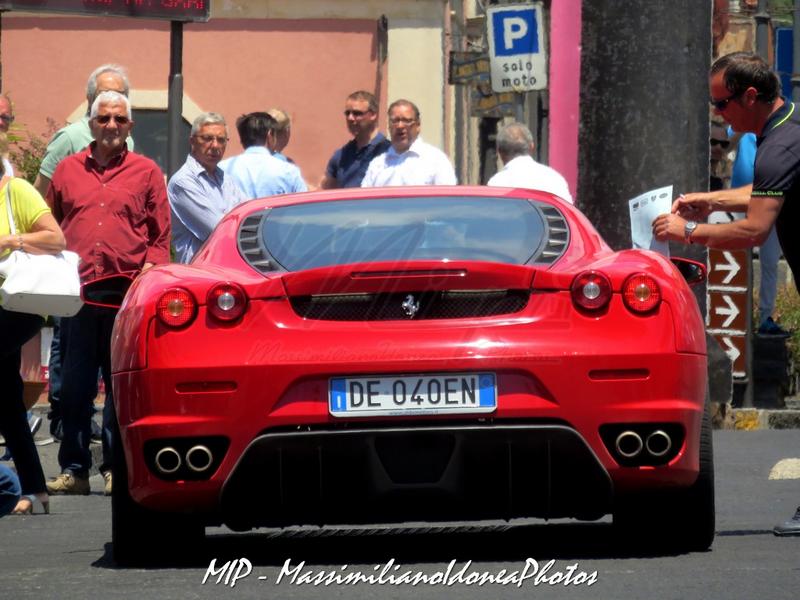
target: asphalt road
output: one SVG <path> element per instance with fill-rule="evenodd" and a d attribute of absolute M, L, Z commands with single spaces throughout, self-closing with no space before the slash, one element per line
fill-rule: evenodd
<path fill-rule="evenodd" d="M 717 536 L 711 552 L 666 556 L 632 556 L 618 549 L 607 522 L 589 523 L 532 521 L 510 527 L 503 523 L 480 527 L 403 530 L 368 529 L 331 532 L 308 530 L 232 534 L 224 530 L 210 530 L 202 557 L 189 567 L 154 569 L 117 569 L 110 557 L 110 499 L 102 495 L 102 480 L 98 474 L 91 477 L 93 493 L 87 497 L 54 497 L 51 502 L 52 515 L 0 518 L 0 599 L 113 598 L 149 599 L 228 598 L 476 598 L 725 599 L 796 599 L 800 593 L 800 538 L 776 538 L 771 531 L 774 524 L 791 516 L 800 501 L 800 478 L 769 480 L 769 472 L 781 459 L 800 458 L 800 430 L 715 431 L 717 494 Z M 507 579 L 506 584 L 398 584 L 314 585 L 313 580 L 341 576 L 391 574 L 397 579 L 446 574 L 449 567 L 451 579 L 461 572 L 461 581 L 491 576 Z M 40 448 L 47 477 L 57 474 L 55 443 Z M 218 571 L 203 582 L 212 560 Z M 784 477 L 800 477 L 790 469 Z"/>

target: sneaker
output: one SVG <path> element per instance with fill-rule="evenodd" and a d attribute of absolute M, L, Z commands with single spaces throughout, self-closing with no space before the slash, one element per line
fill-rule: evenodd
<path fill-rule="evenodd" d="M 104 495 L 109 496 L 112 494 L 112 471 L 107 471 L 102 473 L 103 478 L 105 482 L 104 487 Z"/>
<path fill-rule="evenodd" d="M 81 477 L 75 476 L 69 473 L 62 473 L 52 480 L 46 483 L 48 493 L 53 494 L 80 495 L 90 495 L 90 486 L 88 477 Z"/>
<path fill-rule="evenodd" d="M 758 334 L 763 335 L 770 335 L 784 337 L 790 337 L 790 333 L 784 329 L 770 317 L 767 317 L 761 324 L 758 329 Z"/>
<path fill-rule="evenodd" d="M 798 507 L 794 516 L 789 520 L 774 527 L 773 532 L 776 536 L 800 536 L 800 507 Z"/>
<path fill-rule="evenodd" d="M 42 417 L 38 416 L 32 416 L 28 422 L 30 430 L 32 435 L 35 435 L 39 429 L 42 423 Z"/>

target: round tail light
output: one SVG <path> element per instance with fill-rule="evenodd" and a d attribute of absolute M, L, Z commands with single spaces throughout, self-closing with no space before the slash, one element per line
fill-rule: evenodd
<path fill-rule="evenodd" d="M 600 310 L 606 307 L 610 301 L 612 294 L 612 290 L 611 283 L 607 276 L 597 271 L 587 271 L 576 276 L 571 286 L 571 294 L 574 304 L 583 309 L 593 311 Z"/>
<path fill-rule="evenodd" d="M 206 301 L 207 309 L 212 317 L 220 321 L 227 322 L 231 322 L 240 318 L 244 312 L 247 306 L 247 297 L 244 291 L 239 285 L 227 282 L 218 284 L 209 290 Z"/>
<path fill-rule="evenodd" d="M 646 313 L 655 309 L 661 303 L 661 294 L 660 287 L 654 278 L 644 273 L 640 273 L 629 276 L 623 285 L 623 300 L 625 304 L 631 311 L 639 313 Z"/>
<path fill-rule="evenodd" d="M 159 298 L 156 305 L 156 317 L 165 325 L 172 328 L 180 328 L 189 324 L 195 317 L 197 310 L 197 304 L 195 299 L 191 293 L 187 290 L 182 288 L 173 288 L 165 291 Z"/>

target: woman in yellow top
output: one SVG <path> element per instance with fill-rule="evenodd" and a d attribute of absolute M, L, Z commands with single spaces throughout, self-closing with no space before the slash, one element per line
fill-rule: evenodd
<path fill-rule="evenodd" d="M 49 503 L 43 471 L 33 437 L 29 427 L 23 400 L 23 382 L 20 373 L 21 347 L 39 331 L 44 322 L 41 316 L 3 310 L 0 304 L 0 415 L 0 433 L 5 437 L 7 448 L 12 454 L 21 485 L 22 496 L 12 512 L 18 514 L 31 514 L 37 499 L 45 512 L 49 512 Z M 0 167 L 0 261 L 11 252 L 23 251 L 33 254 L 56 254 L 65 248 L 65 238 L 50 210 L 41 196 L 28 181 L 7 176 L 4 167 Z M 7 210 L 7 203 L 10 199 L 16 233 L 12 235 Z M 0 132 L 0 155 L 6 155 L 8 145 L 6 135 Z"/>

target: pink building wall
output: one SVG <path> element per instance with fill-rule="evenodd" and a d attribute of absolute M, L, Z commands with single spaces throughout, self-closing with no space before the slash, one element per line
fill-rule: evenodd
<path fill-rule="evenodd" d="M 551 4 L 550 59 L 550 119 L 549 142 L 549 164 L 564 176 L 574 197 L 577 197 L 579 117 L 581 54 L 581 0 L 559 0 Z"/>
<path fill-rule="evenodd" d="M 375 92 L 376 82 L 382 81 L 381 100 L 386 96 L 386 76 L 378 79 L 374 20 L 289 20 L 221 19 L 202 24 L 187 24 L 184 29 L 184 92 L 203 110 L 223 113 L 232 131 L 227 156 L 242 151 L 233 124 L 239 114 L 279 106 L 293 118 L 292 139 L 285 152 L 297 162 L 307 180 L 317 183 L 332 152 L 349 139 L 342 114 L 345 96 L 359 88 Z M 83 100 L 88 73 L 101 64 L 114 61 L 128 68 L 132 88 L 139 90 L 166 90 L 169 66 L 169 22 L 113 18 L 47 17 L 19 17 L 6 14 L 2 20 L 2 45 L 3 89 L 14 101 L 17 118 L 15 126 L 36 133 L 45 133 L 47 116 L 62 124 Z"/>

